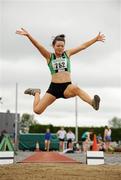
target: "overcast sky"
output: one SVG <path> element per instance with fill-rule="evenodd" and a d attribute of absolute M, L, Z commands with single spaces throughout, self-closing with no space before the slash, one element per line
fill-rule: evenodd
<path fill-rule="evenodd" d="M 96 43 L 87 49 L 71 57 L 72 77 L 72 82 L 75 83 L 93 97 L 94 94 L 99 94 L 101 98 L 101 105 L 99 111 L 95 111 L 87 104 L 82 101 L 78 98 L 78 124 L 81 126 L 85 125 L 86 126 L 103 126 L 107 124 L 109 120 L 116 116 L 121 118 L 121 76 L 120 69 L 121 71 L 120 42 L 120 34 L 121 30 L 120 25 L 120 10 L 121 0 L 73 0 L 57 1 L 47 0 L 44 1 L 40 0 L 20 0 L 16 1 L 8 0 L 0 0 L 0 97 L 2 97 L 3 104 L 0 104 L 0 111 L 5 112 L 8 108 L 11 112 L 15 112 L 15 84 L 18 83 L 18 109 L 19 113 L 28 113 L 33 114 L 32 107 L 33 97 L 24 95 L 23 93 L 26 88 L 31 87 L 40 87 L 43 95 L 47 89 L 51 80 L 50 73 L 45 60 L 41 55 L 29 41 L 26 37 L 20 36 L 15 34 L 16 30 L 22 27 L 28 30 L 32 36 L 44 45 L 49 51 L 53 51 L 51 45 L 52 37 L 62 33 L 66 35 L 66 45 L 65 49 L 75 47 L 95 37 L 98 33 L 100 31 L 106 35 L 106 39 L 105 43 L 99 42 Z M 41 123 L 47 124 L 50 123 L 56 125 L 75 125 L 75 99 L 72 98 L 67 100 L 63 99 L 59 99 L 53 104 L 40 116 L 35 115 L 35 118 Z"/>

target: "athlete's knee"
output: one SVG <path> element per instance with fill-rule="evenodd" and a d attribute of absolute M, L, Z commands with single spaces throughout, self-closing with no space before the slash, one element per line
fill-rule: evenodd
<path fill-rule="evenodd" d="M 33 109 L 34 113 L 38 114 L 39 115 L 43 113 L 44 109 L 35 107 Z"/>
<path fill-rule="evenodd" d="M 38 114 L 38 115 L 42 114 L 42 112 L 37 110 L 38 109 L 33 109 L 34 113 Z"/>

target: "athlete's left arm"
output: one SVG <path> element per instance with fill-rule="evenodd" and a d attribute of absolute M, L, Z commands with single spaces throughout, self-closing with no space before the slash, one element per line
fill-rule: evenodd
<path fill-rule="evenodd" d="M 76 48 L 73 48 L 66 51 L 67 54 L 70 58 L 70 56 L 75 54 L 87 48 L 98 41 L 104 42 L 105 40 L 105 35 L 100 33 L 99 31 L 99 33 L 96 37 L 89 41 L 84 43 L 84 44 L 81 45 Z"/>

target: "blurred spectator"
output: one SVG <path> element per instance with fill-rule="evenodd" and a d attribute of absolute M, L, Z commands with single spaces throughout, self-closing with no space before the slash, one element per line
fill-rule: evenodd
<path fill-rule="evenodd" d="M 64 150 L 64 142 L 66 135 L 66 130 L 65 132 L 64 127 L 60 127 L 62 128 L 57 132 L 57 135 L 59 139 L 59 150 L 62 151 Z"/>
<path fill-rule="evenodd" d="M 69 129 L 67 135 L 66 133 L 67 144 L 67 148 L 73 149 L 73 141 L 75 140 L 75 136 L 73 132 L 72 133 L 71 129 Z"/>
<path fill-rule="evenodd" d="M 102 140 L 103 138 L 102 137 L 100 133 L 99 133 L 97 137 L 97 142 L 103 141 Z"/>
<path fill-rule="evenodd" d="M 101 151 L 105 151 L 105 142 L 104 144 L 103 139 L 101 135 L 102 134 L 98 134 L 97 138 L 98 150 Z"/>
<path fill-rule="evenodd" d="M 94 130 L 91 128 L 90 130 L 83 133 L 81 138 L 82 142 L 82 149 L 84 152 L 88 152 L 86 151 L 89 150 L 91 145 L 91 137 L 94 133 Z"/>
<path fill-rule="evenodd" d="M 110 127 L 106 126 L 105 125 L 104 134 L 104 141 L 106 146 L 106 150 L 108 150 L 110 145 L 111 139 L 111 134 L 112 132 Z"/>
<path fill-rule="evenodd" d="M 49 127 L 46 131 L 45 138 L 45 150 L 49 152 L 50 148 L 50 145 L 51 135 Z"/>

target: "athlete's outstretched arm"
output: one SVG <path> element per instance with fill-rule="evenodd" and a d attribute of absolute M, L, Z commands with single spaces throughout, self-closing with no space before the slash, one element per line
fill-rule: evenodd
<path fill-rule="evenodd" d="M 81 45 L 76 48 L 74 48 L 67 50 L 67 53 L 69 57 L 72 55 L 73 55 L 87 48 L 93 44 L 98 41 L 104 42 L 105 38 L 104 34 L 101 34 L 99 31 L 99 33 L 96 37 L 89 41 L 84 43 L 84 44 Z"/>
<path fill-rule="evenodd" d="M 31 36 L 30 33 L 29 33 L 23 28 L 20 29 L 22 30 L 17 30 L 16 33 L 17 34 L 25 36 L 29 38 L 29 39 L 32 43 L 39 51 L 47 60 L 48 61 L 49 60 L 51 55 L 49 51 L 45 49 L 42 45 Z"/>

